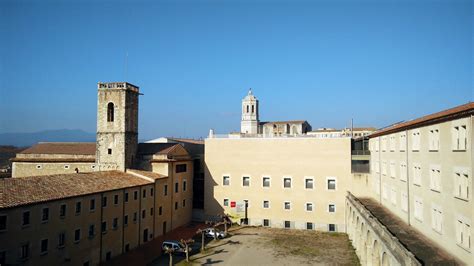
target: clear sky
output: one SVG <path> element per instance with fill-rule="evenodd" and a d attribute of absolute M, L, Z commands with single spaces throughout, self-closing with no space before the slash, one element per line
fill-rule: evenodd
<path fill-rule="evenodd" d="M 345 127 L 353 117 L 356 125 L 381 127 L 402 120 L 406 120 L 468 102 L 473 100 L 473 3 L 469 0 L 383 0 L 363 1 L 347 0 L 307 1 L 113 1 L 20 1 L 0 0 L 0 132 L 31 132 L 49 129 L 80 129 L 95 133 L 96 124 L 97 82 L 126 81 L 139 86 L 141 91 L 139 123 L 141 139 L 165 136 L 198 137 L 207 135 L 210 127 L 221 133 L 240 129 L 241 101 L 250 86 L 260 101 L 261 120 L 308 120 L 314 127 Z"/>

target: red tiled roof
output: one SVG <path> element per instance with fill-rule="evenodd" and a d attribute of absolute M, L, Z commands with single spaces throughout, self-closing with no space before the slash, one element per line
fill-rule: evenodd
<path fill-rule="evenodd" d="M 393 125 L 387 128 L 382 129 L 369 135 L 369 137 L 375 137 L 379 136 L 393 133 L 408 129 L 420 127 L 451 120 L 455 119 L 459 117 L 465 117 L 474 114 L 474 102 L 470 102 L 450 109 L 428 115 L 409 121 Z"/>
<path fill-rule="evenodd" d="M 22 154 L 61 154 L 82 155 L 96 155 L 96 143 L 94 142 L 41 142 L 19 153 Z"/>
<path fill-rule="evenodd" d="M 83 173 L 73 174 L 65 174 L 34 177 L 8 178 L 0 179 L 0 209 L 32 204 L 90 194 L 136 186 L 152 184 L 149 180 L 119 171 L 106 171 L 102 172 Z"/>

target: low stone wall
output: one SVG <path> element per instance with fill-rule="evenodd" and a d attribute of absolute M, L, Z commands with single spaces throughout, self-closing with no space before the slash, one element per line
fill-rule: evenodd
<path fill-rule="evenodd" d="M 351 193 L 348 193 L 346 200 L 346 218 L 347 232 L 350 238 L 362 265 L 372 265 L 376 266 L 381 265 L 422 265 L 415 257 L 413 253 L 408 250 L 400 243 L 398 239 L 391 234 L 384 225 L 377 220 Z"/>

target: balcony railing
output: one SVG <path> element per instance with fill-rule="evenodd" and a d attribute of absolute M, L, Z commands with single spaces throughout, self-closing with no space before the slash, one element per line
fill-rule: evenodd
<path fill-rule="evenodd" d="M 353 155 L 370 155 L 370 151 L 368 150 L 352 150 L 351 153 Z"/>

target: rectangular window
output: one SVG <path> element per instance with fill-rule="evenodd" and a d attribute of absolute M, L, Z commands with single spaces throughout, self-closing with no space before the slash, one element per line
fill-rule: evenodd
<path fill-rule="evenodd" d="M 432 229 L 437 232 L 441 234 L 442 234 L 443 230 L 443 217 L 441 208 L 438 206 L 433 205 L 432 208 L 431 218 L 432 224 Z"/>
<path fill-rule="evenodd" d="M 142 210 L 142 219 L 145 219 L 146 215 L 146 210 Z"/>
<path fill-rule="evenodd" d="M 48 221 L 49 219 L 49 208 L 45 207 L 47 208 L 43 208 L 42 211 L 42 216 L 41 221 L 44 222 Z"/>
<path fill-rule="evenodd" d="M 58 247 L 61 248 L 65 246 L 65 234 L 66 233 L 63 232 L 59 233 L 58 238 Z"/>
<path fill-rule="evenodd" d="M 270 208 L 270 204 L 268 200 L 264 200 L 263 203 L 263 208 L 267 209 Z"/>
<path fill-rule="evenodd" d="M 284 228 L 286 229 L 290 229 L 291 227 L 291 221 L 284 221 Z"/>
<path fill-rule="evenodd" d="M 22 225 L 25 226 L 30 225 L 30 211 L 25 211 L 24 213 L 23 211 L 22 218 Z"/>
<path fill-rule="evenodd" d="M 90 199 L 90 211 L 94 211 L 95 209 L 95 199 Z"/>
<path fill-rule="evenodd" d="M 223 202 L 223 206 L 228 207 L 229 205 L 229 199 L 224 199 Z"/>
<path fill-rule="evenodd" d="M 457 125 L 453 127 L 452 132 L 452 149 L 456 151 L 461 151 L 466 150 L 467 144 L 467 129 L 466 125 Z"/>
<path fill-rule="evenodd" d="M 270 222 L 269 219 L 264 219 L 263 222 L 263 226 L 265 227 L 269 227 L 270 226 Z"/>
<path fill-rule="evenodd" d="M 117 205 L 119 204 L 119 196 L 118 195 L 114 195 L 114 204 Z"/>
<path fill-rule="evenodd" d="M 127 192 L 125 193 L 125 197 L 124 201 L 127 203 L 129 200 L 129 193 Z"/>
<path fill-rule="evenodd" d="M 160 206 L 159 209 L 159 214 L 161 217 L 162 213 L 162 206 Z"/>
<path fill-rule="evenodd" d="M 470 250 L 471 246 L 471 235 L 470 222 L 464 219 L 460 218 L 459 218 L 456 223 L 456 241 L 458 245 L 467 250 Z"/>
<path fill-rule="evenodd" d="M 134 212 L 133 218 L 133 222 L 136 223 L 137 222 L 137 218 L 138 216 L 137 212 Z"/>
<path fill-rule="evenodd" d="M 306 203 L 306 211 L 312 212 L 313 210 L 313 204 L 311 203 Z"/>
<path fill-rule="evenodd" d="M 314 226 L 312 222 L 307 222 L 306 225 L 306 229 L 309 230 L 313 230 L 314 228 Z"/>
<path fill-rule="evenodd" d="M 263 187 L 270 187 L 270 177 L 263 177 Z"/>
<path fill-rule="evenodd" d="M 291 203 L 289 202 L 284 202 L 284 209 L 286 210 L 290 210 L 291 208 Z"/>
<path fill-rule="evenodd" d="M 138 191 L 134 191 L 134 200 L 137 200 L 138 198 Z M 165 195 L 166 197 L 166 192 Z"/>
<path fill-rule="evenodd" d="M 175 193 L 178 193 L 179 189 L 179 184 L 177 181 L 175 184 Z"/>
<path fill-rule="evenodd" d="M 118 226 L 118 218 L 114 218 L 113 221 L 113 228 L 112 226 L 113 230 L 117 230 Z"/>
<path fill-rule="evenodd" d="M 388 189 L 388 185 L 385 183 L 383 183 L 382 186 L 382 195 L 383 199 L 387 200 L 388 198 L 388 193 L 389 193 Z"/>
<path fill-rule="evenodd" d="M 127 226 L 128 224 L 128 215 L 125 215 L 124 218 L 124 226 Z"/>
<path fill-rule="evenodd" d="M 93 238 L 95 234 L 95 227 L 92 223 L 92 225 L 89 225 L 88 232 L 88 234 L 89 238 Z"/>
<path fill-rule="evenodd" d="M 81 202 L 76 202 L 75 209 L 75 214 L 78 215 L 81 213 L 82 206 Z"/>
<path fill-rule="evenodd" d="M 469 173 L 468 169 L 463 169 L 457 168 L 456 170 L 455 168 L 454 178 L 455 178 L 454 182 L 454 186 L 455 188 L 454 193 L 455 197 L 466 200 L 470 200 L 470 195 L 469 178 L 468 173 Z"/>
<path fill-rule="evenodd" d="M 30 252 L 29 243 L 26 243 L 22 245 L 21 246 L 20 258 L 23 260 L 24 260 L 28 258 L 29 258 L 30 254 Z"/>
<path fill-rule="evenodd" d="M 61 204 L 60 206 L 60 210 L 59 214 L 60 218 L 64 218 L 66 215 L 66 210 L 67 206 L 66 208 L 67 205 L 65 204 Z"/>
<path fill-rule="evenodd" d="M 390 138 L 390 151 L 393 152 L 395 151 L 395 145 L 396 139 L 395 135 L 391 135 Z"/>
<path fill-rule="evenodd" d="M 392 187 L 391 190 L 391 203 L 394 205 L 398 204 L 397 203 L 397 192 L 395 187 Z"/>
<path fill-rule="evenodd" d="M 406 132 L 401 132 L 399 136 L 400 136 L 399 139 L 399 149 L 402 153 L 403 152 L 406 150 Z"/>
<path fill-rule="evenodd" d="M 45 239 L 41 240 L 40 250 L 40 254 L 43 255 L 47 253 L 48 251 L 48 239 Z"/>
<path fill-rule="evenodd" d="M 146 189 L 143 189 L 142 192 L 142 198 L 146 198 Z"/>
<path fill-rule="evenodd" d="M 329 204 L 328 206 L 328 210 L 330 213 L 334 213 L 336 211 L 336 207 L 335 204 Z"/>
<path fill-rule="evenodd" d="M 179 209 L 178 208 L 178 202 L 175 202 L 175 210 Z"/>
<path fill-rule="evenodd" d="M 164 196 L 167 196 L 168 194 L 168 185 L 164 185 Z"/>
<path fill-rule="evenodd" d="M 440 166 L 436 165 L 432 165 L 430 171 L 430 189 L 434 191 L 440 192 L 441 190 L 441 177 Z"/>
<path fill-rule="evenodd" d="M 402 162 L 400 165 L 400 180 L 406 182 L 407 180 L 407 167 L 406 163 Z"/>
<path fill-rule="evenodd" d="M 305 188 L 308 189 L 313 189 L 314 185 L 313 183 L 313 179 L 311 178 L 306 178 L 305 181 Z"/>
<path fill-rule="evenodd" d="M 385 136 L 383 137 L 382 138 L 382 151 L 385 152 L 387 148 L 387 137 Z"/>
<path fill-rule="evenodd" d="M 243 181 L 242 185 L 245 186 L 249 186 L 250 184 L 250 177 L 243 177 Z"/>
<path fill-rule="evenodd" d="M 402 211 L 407 212 L 408 210 L 408 196 L 406 192 L 402 192 L 401 195 L 401 207 Z"/>
<path fill-rule="evenodd" d="M 112 149 L 109 148 L 108 151 L 108 155 L 112 155 Z"/>
<path fill-rule="evenodd" d="M 382 161 L 382 175 L 385 175 L 386 177 L 387 173 L 387 163 L 386 161 Z"/>
<path fill-rule="evenodd" d="M 419 186 L 421 186 L 422 178 L 421 166 L 419 164 L 415 164 L 413 167 L 413 184 Z"/>
<path fill-rule="evenodd" d="M 336 232 L 336 225 L 334 224 L 329 224 L 328 227 L 328 231 L 331 232 Z"/>
<path fill-rule="evenodd" d="M 80 229 L 76 229 L 74 233 L 74 242 L 76 243 L 80 241 L 81 235 L 81 231 Z"/>
<path fill-rule="evenodd" d="M 327 179 L 327 189 L 330 190 L 336 190 L 336 180 L 334 179 Z"/>
<path fill-rule="evenodd" d="M 150 188 L 150 195 L 153 196 L 154 194 L 154 189 L 152 188 Z"/>
<path fill-rule="evenodd" d="M 107 205 L 107 196 L 103 196 L 102 199 L 102 207 L 106 207 Z"/>
<path fill-rule="evenodd" d="M 176 167 L 176 173 L 182 173 L 187 171 L 187 164 L 177 164 Z"/>
<path fill-rule="evenodd" d="M 229 186 L 230 184 L 230 177 L 228 176 L 223 176 L 223 185 L 225 186 Z"/>
<path fill-rule="evenodd" d="M 7 216 L 5 215 L 0 215 L 0 231 L 5 231 L 7 228 Z"/>
<path fill-rule="evenodd" d="M 419 151 L 420 149 L 420 131 L 418 130 L 416 130 L 412 132 L 412 151 Z"/>
<path fill-rule="evenodd" d="M 420 198 L 415 196 L 414 209 L 414 215 L 415 219 L 420 220 L 418 221 L 423 221 L 423 200 Z"/>
<path fill-rule="evenodd" d="M 105 221 L 104 220 L 101 224 L 101 231 L 102 233 L 106 233 L 107 229 L 107 222 Z"/>
<path fill-rule="evenodd" d="M 439 149 L 439 129 L 436 129 L 434 128 L 429 130 L 429 150 L 432 151 L 438 151 Z"/>
<path fill-rule="evenodd" d="M 186 201 L 184 198 L 182 201 L 182 206 L 183 208 L 186 207 Z"/>
<path fill-rule="evenodd" d="M 390 163 L 390 175 L 392 178 L 396 178 L 396 172 L 395 163 L 396 162 L 392 161 Z"/>
<path fill-rule="evenodd" d="M 291 178 L 284 178 L 284 188 L 291 188 Z"/>
<path fill-rule="evenodd" d="M 187 184 L 186 180 L 183 180 L 183 186 L 182 184 L 183 188 L 183 192 L 185 192 L 187 188 Z"/>

